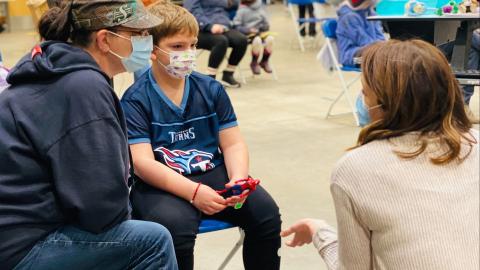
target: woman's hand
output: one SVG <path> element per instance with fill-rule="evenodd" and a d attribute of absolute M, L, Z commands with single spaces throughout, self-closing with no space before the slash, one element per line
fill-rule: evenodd
<path fill-rule="evenodd" d="M 299 221 L 290 227 L 280 233 L 281 237 L 286 237 L 294 233 L 293 239 L 286 242 L 286 245 L 292 247 L 301 246 L 305 244 L 310 244 L 312 241 L 314 235 L 318 229 L 327 225 L 326 221 L 316 219 L 312 219 L 306 218 L 308 219 L 303 219 Z"/>
<path fill-rule="evenodd" d="M 225 26 L 220 24 L 213 24 L 211 28 L 211 33 L 214 34 L 223 34 L 225 30 Z"/>
<path fill-rule="evenodd" d="M 227 201 L 222 197 L 214 190 L 208 186 L 204 185 L 200 185 L 198 189 L 197 194 L 193 202 L 193 205 L 202 212 L 207 215 L 212 215 L 217 213 L 223 210 L 227 207 Z"/>

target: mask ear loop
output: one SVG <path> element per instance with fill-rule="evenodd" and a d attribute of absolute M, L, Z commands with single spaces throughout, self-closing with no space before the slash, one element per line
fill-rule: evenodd
<path fill-rule="evenodd" d="M 160 52 L 165 54 L 170 55 L 170 53 L 165 51 L 159 47 L 155 45 L 154 44 L 154 48 L 158 49 Z M 157 63 L 158 63 L 163 67 L 166 69 L 167 69 L 167 66 L 168 64 L 166 65 L 161 62 L 158 58 L 158 55 L 157 57 L 157 61 L 156 59 Z M 171 61 L 170 62 L 170 58 L 169 61 L 169 65 Z"/>
<path fill-rule="evenodd" d="M 113 35 L 123 39 L 128 40 L 131 42 L 131 39 L 127 38 L 112 31 L 108 30 L 107 29 L 107 33 L 109 33 Z M 110 53 L 119 58 L 120 59 L 124 59 L 128 57 L 129 56 L 125 57 L 121 56 L 118 54 L 114 52 L 110 49 L 109 48 L 109 53 Z"/>

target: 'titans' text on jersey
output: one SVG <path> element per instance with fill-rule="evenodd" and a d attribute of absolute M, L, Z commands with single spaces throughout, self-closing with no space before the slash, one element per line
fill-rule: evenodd
<path fill-rule="evenodd" d="M 189 128 L 189 129 L 177 132 L 169 132 L 169 134 L 171 137 L 171 143 L 173 143 L 179 141 L 195 139 L 194 127 Z"/>

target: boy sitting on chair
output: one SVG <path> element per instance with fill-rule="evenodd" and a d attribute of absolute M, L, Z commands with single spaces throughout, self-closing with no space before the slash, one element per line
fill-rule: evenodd
<path fill-rule="evenodd" d="M 257 75 L 261 73 L 261 68 L 263 68 L 265 72 L 272 73 L 272 69 L 269 64 L 269 59 L 272 53 L 274 39 L 272 35 L 268 32 L 269 28 L 269 22 L 265 10 L 263 9 L 261 0 L 242 0 L 240 8 L 239 8 L 233 21 L 234 27 L 244 34 L 247 35 L 252 45 L 252 60 L 250 66 L 253 73 Z M 258 61 L 263 48 L 263 55 L 260 64 Z"/>
<path fill-rule="evenodd" d="M 150 31 L 153 39 L 152 67 L 147 71 L 127 90 L 122 99 L 122 105 L 126 115 L 129 142 L 133 158 L 136 175 L 140 178 L 133 187 L 131 194 L 133 213 L 135 218 L 157 222 L 165 226 L 170 232 L 173 238 L 179 269 L 193 269 L 193 251 L 199 224 L 203 217 L 225 221 L 241 227 L 246 233 L 243 252 L 245 269 L 279 269 L 280 259 L 277 253 L 281 243 L 279 235 L 281 224 L 279 209 L 270 195 L 260 185 L 248 197 L 234 196 L 225 198 L 215 192 L 235 185 L 235 180 L 246 179 L 249 175 L 248 151 L 239 129 L 234 111 L 228 96 L 222 85 L 212 78 L 193 71 L 195 64 L 195 50 L 199 28 L 195 18 L 183 8 L 172 4 L 154 4 L 149 7 L 152 13 L 164 19 L 164 23 Z M 243 202 L 241 209 L 230 207 Z"/>

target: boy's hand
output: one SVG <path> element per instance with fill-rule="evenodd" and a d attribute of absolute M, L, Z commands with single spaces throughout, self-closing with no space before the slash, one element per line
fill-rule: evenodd
<path fill-rule="evenodd" d="M 308 219 L 303 219 L 299 221 L 290 227 L 282 231 L 280 234 L 281 237 L 286 237 L 294 233 L 294 238 L 286 242 L 286 245 L 292 247 L 301 246 L 305 244 L 310 244 L 312 241 L 314 235 L 318 229 L 327 225 L 326 221 L 316 219 L 312 219 L 306 218 Z"/>
<path fill-rule="evenodd" d="M 200 185 L 198 189 L 197 194 L 192 204 L 203 213 L 208 215 L 212 215 L 224 210 L 227 206 L 226 200 L 224 198 L 217 194 L 217 192 L 208 186 L 204 185 Z"/>
<path fill-rule="evenodd" d="M 214 34 L 222 34 L 224 33 L 225 27 L 223 25 L 217 24 L 213 24 L 211 28 L 211 33 Z"/>
<path fill-rule="evenodd" d="M 226 200 L 227 205 L 232 207 L 236 205 L 234 204 L 240 203 L 244 203 L 248 196 L 246 196 L 242 198 L 240 196 L 236 195 L 228 198 Z M 236 185 L 235 180 L 233 180 L 231 181 L 225 185 L 226 188 L 230 188 Z M 249 191 L 245 190 L 241 193 L 246 193 Z"/>

